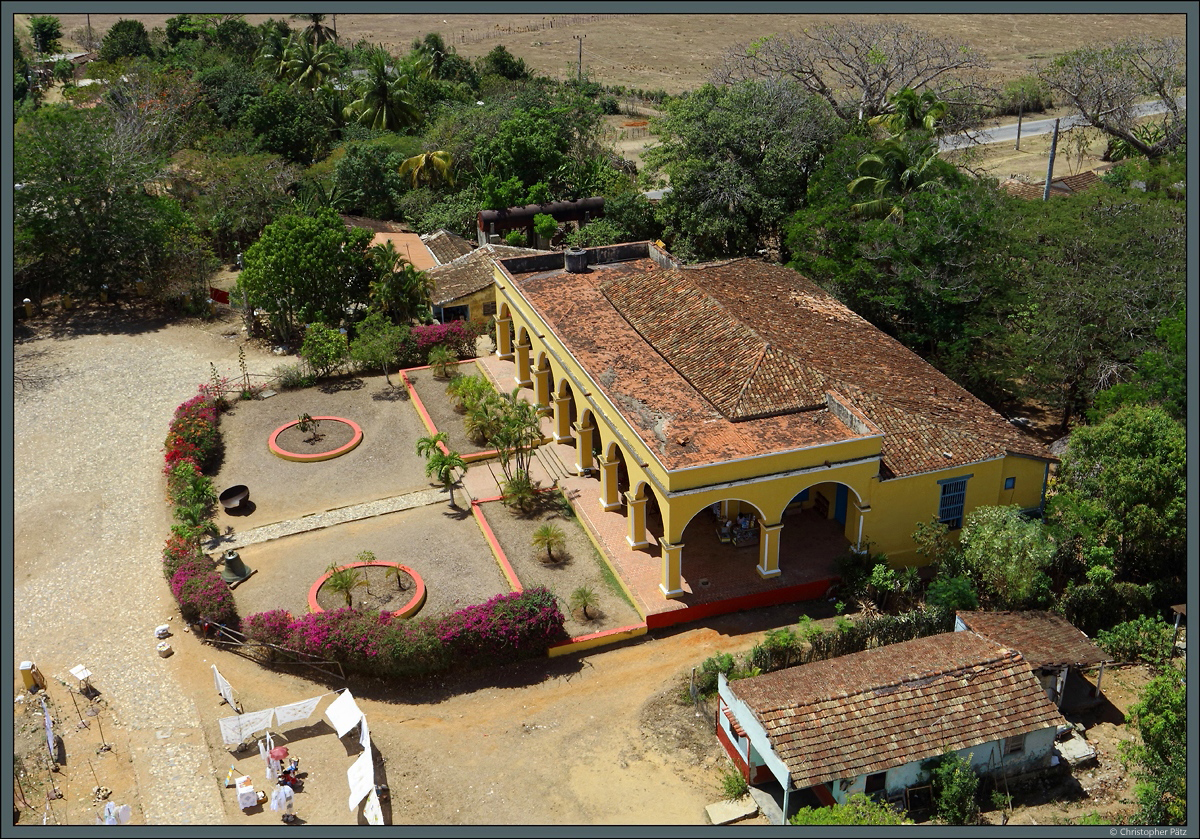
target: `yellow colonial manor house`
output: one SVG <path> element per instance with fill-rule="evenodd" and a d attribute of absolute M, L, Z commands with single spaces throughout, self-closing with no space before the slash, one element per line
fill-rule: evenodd
<path fill-rule="evenodd" d="M 917 524 L 936 517 L 957 531 L 967 513 L 981 505 L 1016 505 L 1033 511 L 1041 507 L 1052 454 L 990 408 L 795 271 L 746 258 L 684 267 L 655 244 L 643 243 L 499 259 L 495 262 L 497 353 L 514 364 L 516 381 L 552 412 L 553 440 L 575 447 L 574 472 L 597 477 L 595 502 L 609 515 L 626 517 L 629 547 L 659 555 L 662 597 L 683 596 L 689 544 L 727 543 L 749 549 L 730 556 L 755 556 L 757 576 L 765 584 L 794 565 L 804 566 L 809 546 L 832 539 L 842 549 L 884 551 L 895 564 L 919 564 L 912 537 Z M 800 578 L 825 591 L 828 573 L 801 574 Z"/>

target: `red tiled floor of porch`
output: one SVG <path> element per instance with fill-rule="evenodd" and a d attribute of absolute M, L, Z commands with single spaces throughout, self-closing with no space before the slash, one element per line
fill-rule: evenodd
<path fill-rule="evenodd" d="M 547 471 L 535 458 L 532 476 L 546 486 L 556 481 L 636 602 L 651 629 L 742 610 L 822 597 L 837 578 L 835 559 L 849 547 L 838 524 L 808 511 L 784 517 L 781 535 L 778 576 L 764 580 L 758 573 L 759 545 L 736 548 L 718 541 L 714 522 L 706 511 L 699 514 L 688 525 L 684 532 L 680 583 L 685 593 L 675 599 L 665 598 L 659 585 L 662 581 L 662 562 L 657 537 L 663 531 L 656 513 L 647 514 L 649 548 L 634 551 L 625 540 L 630 530 L 624 509 L 605 513 L 600 504 L 600 480 L 593 475 L 574 476 L 575 446 L 550 442 L 539 448 L 540 456 L 557 458 Z M 513 363 L 493 355 L 480 359 L 481 365 L 502 391 L 515 387 Z M 551 419 L 543 418 L 542 428 L 547 437 L 551 433 Z M 534 393 L 526 387 L 521 393 L 532 403 Z"/>

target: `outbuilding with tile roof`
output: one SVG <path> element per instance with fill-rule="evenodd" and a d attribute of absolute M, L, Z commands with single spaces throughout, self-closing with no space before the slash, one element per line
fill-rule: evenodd
<path fill-rule="evenodd" d="M 825 804 L 841 803 L 857 791 L 903 803 L 906 791 L 928 785 L 927 762 L 952 750 L 967 759 L 979 774 L 1013 776 L 1039 770 L 1050 764 L 1058 726 L 1066 722 L 1041 688 L 1021 654 L 967 630 L 940 634 L 735 681 L 718 678 L 717 736 L 731 758 L 754 785 L 776 780 L 785 790 L 785 802 L 798 791 L 809 790 Z"/>

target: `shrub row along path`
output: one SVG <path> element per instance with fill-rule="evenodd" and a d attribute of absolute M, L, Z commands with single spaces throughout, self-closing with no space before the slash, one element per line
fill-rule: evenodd
<path fill-rule="evenodd" d="M 180 630 L 178 613 L 160 571 L 162 546 L 170 525 L 161 472 L 161 446 L 172 411 L 208 378 L 210 361 L 225 375 L 237 374 L 238 322 L 199 325 L 112 321 L 97 327 L 77 314 L 68 325 L 48 323 L 16 330 L 14 404 L 14 659 L 34 660 L 59 693 L 56 728 L 68 746 L 70 824 L 92 822 L 90 761 L 102 785 L 130 789 L 136 822 L 166 824 L 279 823 L 275 812 L 242 814 L 222 785 L 231 758 L 221 745 L 216 720 L 230 713 L 214 694 L 210 665 L 216 661 L 248 711 L 326 692 L 330 688 L 275 671 L 204 645 Z M 689 668 L 718 651 L 748 648 L 767 628 L 796 621 L 798 606 L 774 614 L 737 615 L 614 649 L 401 686 L 358 680 L 351 684 L 370 720 L 373 741 L 386 762 L 382 777 L 392 788 L 391 818 L 395 823 L 470 824 L 704 823 L 704 806 L 720 798 L 721 758 L 708 715 L 673 700 Z M 296 806 L 309 823 L 354 823 L 346 808 L 346 752 L 334 736 L 317 726 L 303 739 L 290 739 L 311 774 Z M 78 663 L 89 667 L 104 702 L 101 718 L 111 753 L 84 750 L 82 740 L 97 731 L 73 732 L 74 710 L 55 679 L 73 682 L 67 671 Z M 445 495 L 417 475 L 400 480 L 395 497 L 374 503 L 386 507 L 445 502 Z M 263 375 L 283 359 L 247 347 L 249 369 Z M 153 628 L 171 622 L 173 657 L 158 657 Z M 485 471 L 469 477 L 457 500 L 482 495 L 491 478 Z M 325 517 L 365 513 L 348 507 Z M 249 527 L 236 537 L 245 541 L 256 534 Z M 404 481 L 428 490 L 404 492 Z"/>

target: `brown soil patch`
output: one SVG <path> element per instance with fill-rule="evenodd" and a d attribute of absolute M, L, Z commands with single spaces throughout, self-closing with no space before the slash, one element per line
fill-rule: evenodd
<path fill-rule="evenodd" d="M 353 569 L 357 572 L 362 584 L 351 592 L 351 607 L 367 611 L 391 612 L 400 610 L 410 601 L 414 594 L 415 582 L 411 575 L 401 570 L 399 586 L 394 571 L 385 566 L 373 565 Z M 317 592 L 317 604 L 327 612 L 346 606 L 345 595 L 331 591 L 327 581 Z"/>
<path fill-rule="evenodd" d="M 348 423 L 331 420 L 320 420 L 315 430 L 300 431 L 298 424 L 282 431 L 275 440 L 277 444 L 284 452 L 309 455 L 321 454 L 333 451 L 351 442 L 354 436 L 354 429 Z"/>
<path fill-rule="evenodd" d="M 560 492 L 543 494 L 544 503 L 538 511 L 528 516 L 520 515 L 498 502 L 486 503 L 482 508 L 496 538 L 523 586 L 544 586 L 556 595 L 566 620 L 566 630 L 571 637 L 642 623 L 642 618 L 624 598 L 615 581 L 609 583 L 604 572 L 606 567 Z M 533 533 L 544 524 L 556 524 L 564 533 L 565 547 L 555 553 L 555 562 L 548 561 L 545 549 L 533 548 Z M 598 605 L 589 609 L 589 618 L 585 619 L 580 611 L 573 611 L 568 604 L 575 589 L 585 586 L 597 596 Z"/>
<path fill-rule="evenodd" d="M 464 426 L 464 415 L 455 410 L 453 400 L 445 390 L 453 379 L 436 377 L 429 368 L 404 371 L 438 431 L 447 433 L 446 445 L 449 449 L 464 454 L 485 451 L 487 447 L 475 443 L 467 436 Z M 475 362 L 464 362 L 455 366 L 456 375 L 484 375 Z"/>

